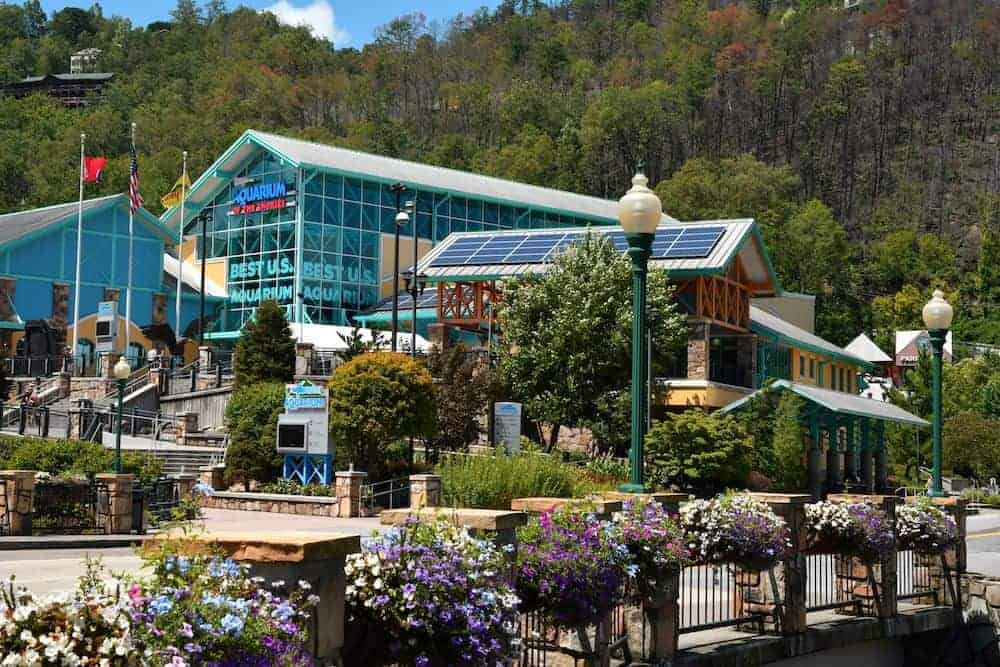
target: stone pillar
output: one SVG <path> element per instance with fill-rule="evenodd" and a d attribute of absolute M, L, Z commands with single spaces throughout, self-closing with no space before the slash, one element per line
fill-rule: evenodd
<path fill-rule="evenodd" d="M 837 426 L 835 417 L 831 415 L 829 423 L 827 427 L 827 459 L 826 472 L 827 488 L 828 492 L 838 492 L 843 491 L 842 458 L 842 453 L 839 438 L 839 430 Z"/>
<path fill-rule="evenodd" d="M 185 445 L 189 444 L 188 439 L 189 434 L 198 433 L 199 425 L 198 413 L 194 412 L 182 412 L 176 414 L 176 425 L 175 442 L 179 445 Z"/>
<path fill-rule="evenodd" d="M 194 487 L 199 480 L 198 476 L 187 474 L 175 475 L 175 481 L 178 495 L 178 499 L 182 500 L 191 497 Z"/>
<path fill-rule="evenodd" d="M 535 516 L 558 509 L 564 509 L 568 511 L 576 511 L 595 514 L 599 520 L 610 521 L 614 513 L 622 510 L 623 502 L 619 500 L 614 500 L 600 497 L 576 499 L 549 497 L 530 497 L 513 499 L 511 503 L 511 509 Z"/>
<path fill-rule="evenodd" d="M 808 494 L 750 493 L 753 498 L 767 503 L 776 514 L 783 519 L 788 527 L 792 546 L 787 557 L 773 569 L 774 582 L 767 573 L 760 573 L 753 586 L 737 590 L 743 594 L 741 602 L 747 606 L 745 611 L 753 613 L 765 612 L 768 616 L 765 621 L 765 629 L 788 636 L 803 633 L 806 629 L 806 562 L 804 553 L 806 536 L 804 505 L 812 500 Z M 778 613 L 777 628 L 774 623 L 776 607 Z"/>
<path fill-rule="evenodd" d="M 641 658 L 642 664 L 669 664 L 677 653 L 680 621 L 679 614 L 679 598 L 680 570 L 668 574 L 661 593 L 655 599 L 647 600 L 640 606 L 629 605 L 625 608 L 628 643 L 632 656 L 636 659 Z"/>
<path fill-rule="evenodd" d="M 687 348 L 687 379 L 709 380 L 709 343 L 709 336 L 710 326 L 702 322 L 689 323 L 689 328 Z"/>
<path fill-rule="evenodd" d="M 311 343 L 296 343 L 295 348 L 296 355 L 295 362 L 295 376 L 304 376 L 309 375 L 312 364 L 312 359 L 315 346 Z"/>
<path fill-rule="evenodd" d="M 344 665 L 341 653 L 344 644 L 345 598 L 346 579 L 344 569 L 346 557 L 361 550 L 359 536 L 333 533 L 281 532 L 272 533 L 226 532 L 215 532 L 190 535 L 192 543 L 204 545 L 205 550 L 219 550 L 235 561 L 249 565 L 252 575 L 264 578 L 266 589 L 272 590 L 271 583 L 285 582 L 285 590 L 278 588 L 278 592 L 286 594 L 295 588 L 300 580 L 311 584 L 311 593 L 319 597 L 312 624 L 308 629 L 310 650 L 317 665 Z"/>
<path fill-rule="evenodd" d="M 59 398 L 65 398 L 70 396 L 71 392 L 71 386 L 72 374 L 68 372 L 62 372 L 58 374 L 58 394 Z"/>
<path fill-rule="evenodd" d="M 940 556 L 928 557 L 915 556 L 914 567 L 924 567 L 929 571 L 932 588 L 936 594 L 937 605 L 949 605 L 953 603 L 951 591 L 958 585 L 956 579 L 957 575 L 966 573 L 967 567 L 967 521 L 966 500 L 958 497 L 931 497 L 932 502 L 946 512 L 955 520 L 959 538 L 956 547 L 948 550 L 943 555 L 943 562 L 948 566 L 946 571 Z M 905 502 L 912 503 L 921 501 L 925 497 L 908 497 Z M 946 577 L 951 577 L 950 583 Z"/>
<path fill-rule="evenodd" d="M 10 534 L 14 536 L 30 536 L 32 532 L 33 493 L 36 471 L 5 470 L 0 472 L 0 480 L 4 481 L 5 491 L 3 501 L 8 513 L 10 528 Z"/>
<path fill-rule="evenodd" d="M 876 441 L 873 451 L 875 474 L 875 487 L 878 492 L 888 492 L 888 455 L 884 437 L 885 421 L 878 421 L 876 424 Z"/>
<path fill-rule="evenodd" d="M 361 487 L 367 477 L 367 472 L 355 471 L 352 466 L 351 470 L 335 472 L 335 493 L 339 501 L 339 518 L 350 518 L 362 516 L 361 497 Z"/>
<path fill-rule="evenodd" d="M 873 592 L 867 578 L 868 569 L 858 558 L 838 559 L 838 577 L 851 580 L 850 593 L 861 601 L 862 609 L 867 613 L 871 613 L 880 618 L 890 618 L 897 615 L 897 552 L 895 548 L 880 562 L 873 564 L 872 569 L 877 589 Z M 885 512 L 890 524 L 895 526 L 896 510 L 902 499 L 891 495 L 873 495 L 833 494 L 828 497 L 829 502 L 869 502 Z M 876 605 L 876 592 L 878 596 Z"/>
<path fill-rule="evenodd" d="M 104 531 L 109 534 L 129 534 L 133 528 L 132 503 L 132 492 L 135 482 L 135 476 L 131 474 L 103 473 L 96 475 L 96 480 L 108 486 L 108 521 Z"/>
<path fill-rule="evenodd" d="M 215 491 L 225 490 L 224 476 L 225 468 L 225 464 L 214 464 L 216 465 L 203 466 L 199 468 L 199 480 Z"/>
<path fill-rule="evenodd" d="M 439 507 L 442 503 L 442 480 L 441 476 L 432 474 L 417 474 L 409 476 L 410 486 L 410 507 L 416 509 L 427 507 Z"/>
<path fill-rule="evenodd" d="M 450 346 L 450 330 L 448 325 L 440 322 L 436 322 L 428 324 L 427 332 L 429 341 L 440 348 L 445 349 Z"/>
<path fill-rule="evenodd" d="M 385 510 L 380 514 L 380 521 L 382 525 L 402 526 L 411 517 L 427 520 L 442 519 L 469 530 L 470 534 L 482 536 L 491 539 L 497 546 L 502 547 L 509 544 L 516 546 L 516 528 L 527 524 L 527 514 L 519 511 L 512 511 L 477 509 L 461 509 L 429 508 Z"/>
<path fill-rule="evenodd" d="M 111 384 L 111 388 L 113 388 L 115 381 L 113 371 L 115 365 L 121 357 L 121 353 L 115 352 L 108 352 L 103 354 L 102 363 L 102 377 L 109 381 Z"/>
<path fill-rule="evenodd" d="M 203 374 L 208 373 L 212 366 L 213 357 L 212 352 L 212 347 L 203 345 L 198 347 L 199 357 L 199 362 L 200 370 Z"/>
<path fill-rule="evenodd" d="M 871 420 L 863 417 L 861 425 L 861 443 L 860 450 L 861 462 L 862 484 L 864 492 L 869 494 L 873 494 L 875 489 L 875 481 L 873 465 L 873 457 L 871 437 Z"/>

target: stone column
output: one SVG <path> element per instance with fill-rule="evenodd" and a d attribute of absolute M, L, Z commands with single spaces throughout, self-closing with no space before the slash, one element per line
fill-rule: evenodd
<path fill-rule="evenodd" d="M 792 546 L 787 556 L 774 569 L 774 583 L 766 572 L 761 574 L 756 586 L 742 591 L 750 596 L 742 600 L 748 607 L 747 611 L 766 613 L 765 629 L 788 636 L 803 633 L 806 629 L 806 562 L 804 553 L 806 535 L 804 505 L 812 500 L 808 494 L 751 493 L 753 498 L 767 503 L 772 510 L 785 521 L 788 527 Z M 775 611 L 777 607 L 777 627 L 775 627 Z"/>
<path fill-rule="evenodd" d="M 202 544 L 206 550 L 220 550 L 235 561 L 249 565 L 252 575 L 264 578 L 266 588 L 271 589 L 270 583 L 285 582 L 285 590 L 278 593 L 288 593 L 301 581 L 309 582 L 312 593 L 320 597 L 309 632 L 308 646 L 317 665 L 343 665 L 342 650 L 344 643 L 345 603 L 346 578 L 344 572 L 346 557 L 361 550 L 359 536 L 333 533 L 281 532 L 268 533 L 220 532 L 193 534 L 190 538 L 195 544 Z"/>
<path fill-rule="evenodd" d="M 10 534 L 14 536 L 30 536 L 32 532 L 33 493 L 36 471 L 5 470 L 0 472 L 0 480 L 4 481 L 5 491 L 3 502 L 8 514 L 10 526 Z"/>
<path fill-rule="evenodd" d="M 65 398 L 70 396 L 71 392 L 71 386 L 72 374 L 68 372 L 62 372 L 58 374 L 58 394 L 59 398 Z"/>
<path fill-rule="evenodd" d="M 185 445 L 190 444 L 188 441 L 188 435 L 198 432 L 199 426 L 198 413 L 194 412 L 182 412 L 176 414 L 176 424 L 175 441 L 177 445 Z"/>
<path fill-rule="evenodd" d="M 296 343 L 295 350 L 296 354 L 295 363 L 295 376 L 305 376 L 310 375 L 310 371 L 312 364 L 312 359 L 315 346 L 311 343 Z"/>
<path fill-rule="evenodd" d="M 432 474 L 417 474 L 409 476 L 410 486 L 410 507 L 416 509 L 427 507 L 439 507 L 442 503 L 442 480 L 441 476 Z"/>
<path fill-rule="evenodd" d="M 500 547 L 510 544 L 516 546 L 516 528 L 527 524 L 527 514 L 519 511 L 512 511 L 477 509 L 452 509 L 427 507 L 422 509 L 408 509 L 384 510 L 380 515 L 381 525 L 401 526 L 412 517 L 428 520 L 441 519 L 449 521 L 455 525 L 467 528 L 471 534 L 487 537 Z"/>
<path fill-rule="evenodd" d="M 967 568 L 967 521 L 966 500 L 958 497 L 932 497 L 933 503 L 949 514 L 956 522 L 959 539 L 956 547 L 948 550 L 943 555 L 943 560 L 947 567 L 947 572 L 940 557 L 914 556 L 914 567 L 922 567 L 928 570 L 938 605 L 949 605 L 953 603 L 951 591 L 957 586 L 956 576 L 965 573 Z M 921 500 L 925 497 L 908 497 L 905 502 L 913 503 Z M 951 576 L 951 584 L 946 578 Z"/>
<path fill-rule="evenodd" d="M 450 330 L 448 325 L 440 322 L 436 322 L 428 324 L 427 332 L 429 341 L 440 348 L 445 349 L 450 346 Z"/>
<path fill-rule="evenodd" d="M 175 481 L 177 489 L 178 499 L 182 500 L 191 497 L 194 488 L 199 479 L 197 476 L 188 474 L 180 474 L 175 477 Z"/>
<path fill-rule="evenodd" d="M 105 483 L 108 488 L 108 521 L 104 531 L 109 534 L 129 534 L 133 528 L 132 503 L 132 492 L 135 482 L 135 476 L 131 474 L 100 473 L 96 477 L 97 481 Z"/>
<path fill-rule="evenodd" d="M 225 464 L 214 464 L 216 465 L 203 466 L 199 468 L 199 480 L 215 491 L 225 490 L 224 476 L 225 468 Z"/>
<path fill-rule="evenodd" d="M 564 509 L 568 511 L 576 511 L 595 514 L 598 519 L 605 521 L 611 520 L 614 513 L 622 510 L 623 501 L 604 498 L 587 498 L 577 499 L 546 497 L 529 497 L 525 498 L 512 499 L 511 510 L 524 512 L 531 516 L 535 516 L 558 509 Z"/>
<path fill-rule="evenodd" d="M 867 569 L 858 558 L 838 559 L 838 575 L 855 581 L 849 593 L 861 600 L 862 609 L 875 615 L 880 618 L 890 618 L 896 616 L 898 610 L 897 597 L 897 552 L 895 548 L 880 562 L 872 565 L 878 595 L 877 606 L 875 594 L 867 580 Z M 891 525 L 895 526 L 896 508 L 902 499 L 891 495 L 874 495 L 832 494 L 827 499 L 832 502 L 867 502 L 873 504 L 885 513 Z M 862 584 L 862 572 L 866 573 Z"/>
<path fill-rule="evenodd" d="M 679 600 L 680 570 L 669 574 L 659 595 L 654 599 L 645 601 L 641 606 L 628 605 L 625 609 L 629 648 L 634 659 L 641 659 L 642 664 L 669 664 L 678 651 L 679 627 Z"/>
<path fill-rule="evenodd" d="M 350 518 L 362 516 L 361 497 L 361 488 L 367 476 L 367 472 L 357 471 L 351 470 L 335 472 L 335 493 L 339 501 L 339 518 Z"/>
<path fill-rule="evenodd" d="M 689 323 L 689 330 L 687 348 L 687 379 L 709 380 L 709 361 L 709 336 L 710 326 L 702 322 Z"/>

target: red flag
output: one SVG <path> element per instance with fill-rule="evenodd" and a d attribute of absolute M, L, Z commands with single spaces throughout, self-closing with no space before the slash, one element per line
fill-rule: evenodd
<path fill-rule="evenodd" d="M 99 181 L 107 161 L 105 157 L 84 157 L 84 169 L 83 178 L 84 182 L 94 183 Z"/>

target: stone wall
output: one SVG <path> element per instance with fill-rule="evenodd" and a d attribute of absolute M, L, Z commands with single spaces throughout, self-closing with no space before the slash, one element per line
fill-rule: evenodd
<path fill-rule="evenodd" d="M 207 508 L 278 513 L 311 516 L 316 516 L 336 518 L 340 516 L 340 503 L 338 498 L 256 493 L 230 492 L 217 492 L 201 500 L 201 506 Z"/>

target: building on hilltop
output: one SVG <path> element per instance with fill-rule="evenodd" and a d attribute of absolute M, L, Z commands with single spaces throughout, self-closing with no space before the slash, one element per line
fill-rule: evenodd
<path fill-rule="evenodd" d="M 35 94 L 44 94 L 59 99 L 65 106 L 73 108 L 87 106 L 92 99 L 102 96 L 104 88 L 115 78 L 113 73 L 96 71 L 102 51 L 96 48 L 90 48 L 73 53 L 70 62 L 70 73 L 52 74 L 27 77 L 19 81 L 0 85 L 0 96 L 7 96 L 20 99 Z"/>

